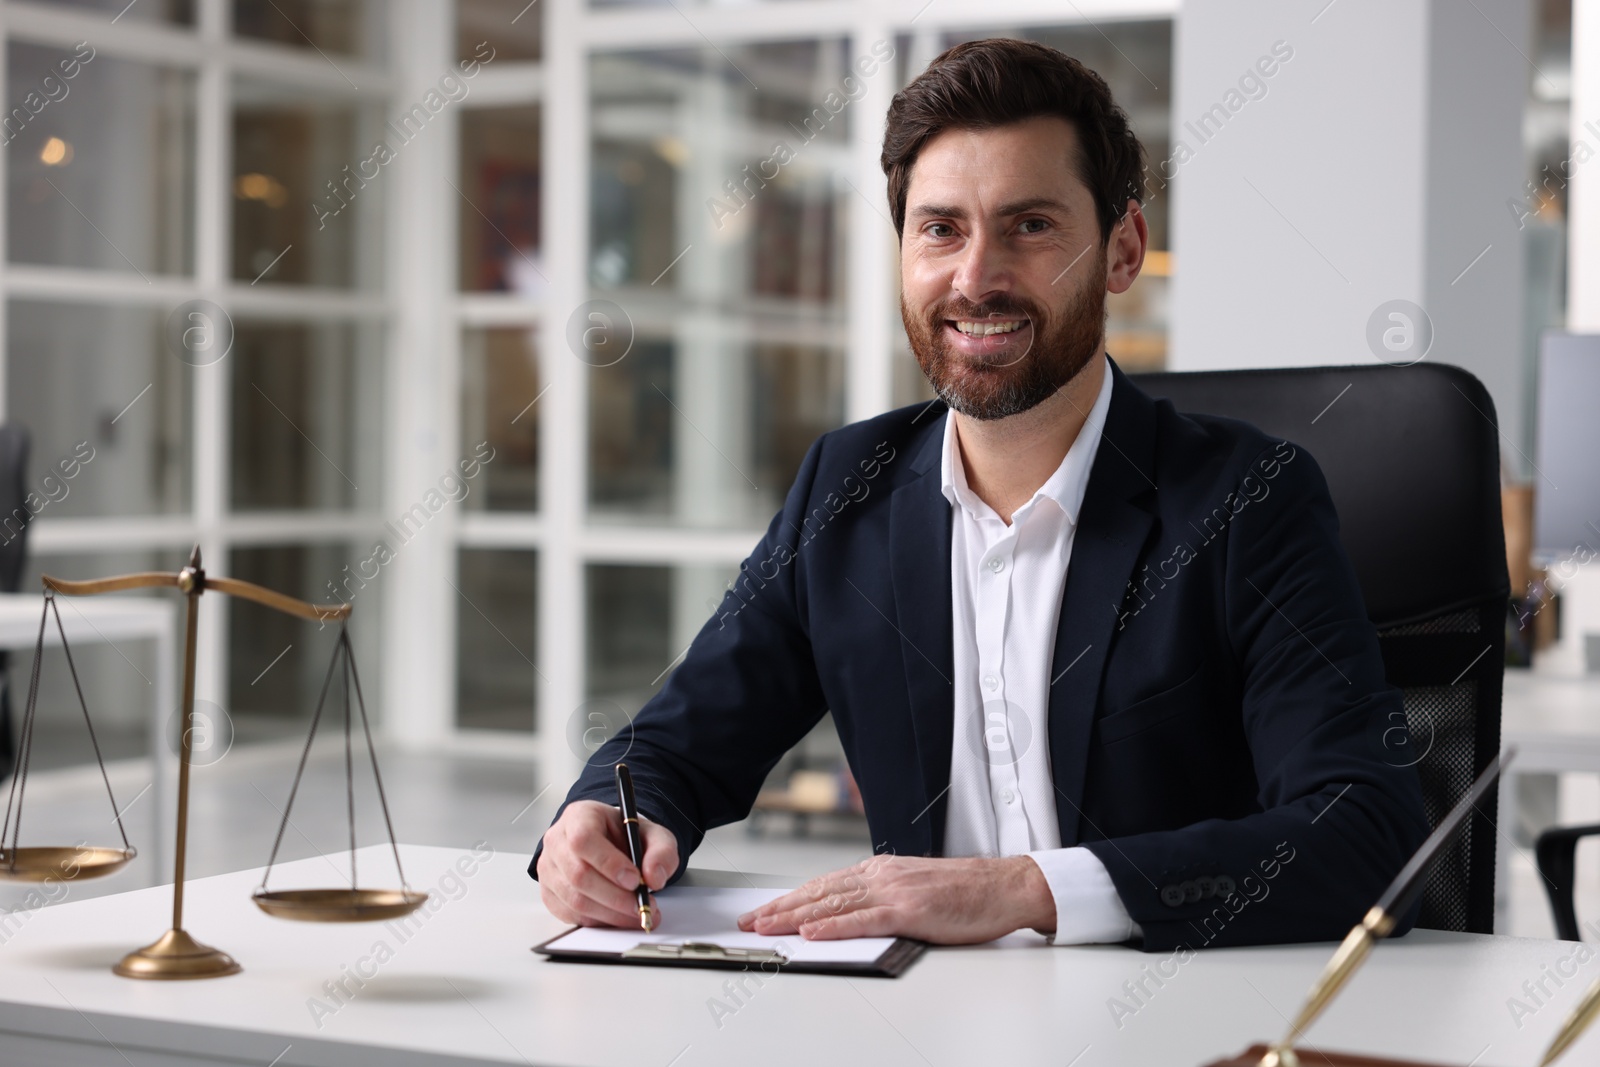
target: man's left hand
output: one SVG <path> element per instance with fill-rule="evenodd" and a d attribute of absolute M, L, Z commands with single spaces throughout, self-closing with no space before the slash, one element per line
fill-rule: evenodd
<path fill-rule="evenodd" d="M 822 876 L 740 917 L 740 930 L 775 936 L 797 933 L 808 940 L 902 936 L 939 944 L 967 944 L 987 942 L 1026 926 L 1047 934 L 1056 928 L 1055 902 L 1041 870 L 1030 857 L 982 858 L 936 858 L 876 856 L 851 867 Z"/>

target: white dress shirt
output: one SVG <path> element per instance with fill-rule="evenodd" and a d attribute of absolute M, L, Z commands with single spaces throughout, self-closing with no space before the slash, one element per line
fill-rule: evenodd
<path fill-rule="evenodd" d="M 1061 848 L 1048 741 L 1048 713 L 1053 653 L 1066 576 L 1087 481 L 1095 459 L 1112 392 L 1112 374 L 1102 354 L 1103 384 L 1082 429 L 1059 467 L 1029 501 L 1015 511 L 1009 526 L 968 487 L 953 410 L 947 415 L 941 472 L 943 493 L 953 509 L 952 568 L 954 723 L 945 856 L 1029 856 L 1042 870 L 1057 905 L 1056 945 L 1123 941 L 1137 930 L 1102 863 L 1087 848 Z"/>

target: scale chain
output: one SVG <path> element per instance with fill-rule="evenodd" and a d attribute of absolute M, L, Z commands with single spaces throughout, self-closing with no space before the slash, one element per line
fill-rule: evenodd
<path fill-rule="evenodd" d="M 29 693 L 22 728 L 19 737 L 20 758 L 17 770 L 13 775 L 4 824 L 0 824 L 0 848 L 4 848 L 5 832 L 12 832 L 12 844 L 9 853 L 9 863 L 14 869 L 20 836 L 21 804 L 30 762 L 32 737 L 42 660 L 43 642 L 50 602 L 54 598 L 47 594 L 40 625 L 30 677 Z M 16 803 L 16 822 L 14 830 L 11 822 L 13 799 Z"/>
<path fill-rule="evenodd" d="M 125 849 L 132 850 L 115 798 L 82 690 L 55 597 L 51 595 L 47 599 L 47 603 L 54 615 L 62 641 L 62 646 L 85 720 L 86 726 L 96 757 Z"/>
<path fill-rule="evenodd" d="M 328 690 L 338 663 L 338 649 L 330 663 L 312 721 L 282 818 L 259 890 L 265 891 L 272 867 L 275 863 L 288 822 L 289 817 L 324 708 Z"/>
<path fill-rule="evenodd" d="M 373 769 L 375 782 L 403 893 L 409 894 L 411 890 L 403 872 L 395 835 L 377 760 L 358 673 L 347 633 L 342 633 L 350 673 L 353 680 L 364 733 Z"/>
<path fill-rule="evenodd" d="M 324 711 L 335 672 L 341 672 L 345 698 L 345 750 L 347 801 L 350 839 L 351 891 L 358 889 L 354 801 L 353 747 L 354 712 L 358 710 L 381 808 L 403 893 L 409 895 L 412 891 L 405 877 L 379 767 L 352 644 L 346 623 L 342 628 L 324 681 L 271 853 L 258 891 L 266 891 L 271 870 L 275 864 L 314 740 Z M 350 695 L 353 687 L 355 697 L 353 709 Z"/>

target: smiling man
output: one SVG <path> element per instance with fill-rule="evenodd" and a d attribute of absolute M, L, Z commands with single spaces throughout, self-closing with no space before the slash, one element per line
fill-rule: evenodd
<path fill-rule="evenodd" d="M 779 514 L 677 670 L 625 731 L 594 753 L 530 865 L 551 913 L 576 924 L 637 925 L 632 868 L 616 807 L 610 765 L 626 757 L 637 786 L 652 890 L 676 878 L 708 828 L 743 819 L 774 763 L 830 710 L 861 792 L 877 855 L 855 867 L 823 875 L 741 919 L 745 930 L 820 938 L 896 935 L 967 944 L 1030 928 L 1061 944 L 1137 940 L 1146 950 L 1339 938 L 1360 918 L 1427 831 L 1416 771 L 1386 764 L 1379 738 L 1398 713 L 1319 467 L 1306 452 L 1235 421 L 1180 413 L 1140 392 L 1105 353 L 1105 298 L 1134 284 L 1146 251 L 1141 148 L 1103 81 L 1076 61 L 1042 45 L 990 39 L 952 47 L 892 101 L 882 157 L 901 247 L 902 317 L 913 352 L 940 399 L 827 433 L 813 445 Z"/>

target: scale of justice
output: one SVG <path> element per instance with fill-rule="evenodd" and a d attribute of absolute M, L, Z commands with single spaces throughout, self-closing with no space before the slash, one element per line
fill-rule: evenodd
<path fill-rule="evenodd" d="M 177 573 L 145 572 L 77 582 L 43 576 L 44 604 L 21 731 L 17 767 L 8 796 L 4 823 L 0 825 L 0 880 L 28 882 L 98 878 L 118 872 L 135 858 L 116 803 L 55 599 L 57 595 L 80 596 L 149 588 L 177 588 L 187 602 L 172 918 L 171 927 L 157 941 L 131 952 L 112 968 L 115 974 L 130 978 L 168 980 L 214 978 L 239 973 L 242 968 L 229 954 L 196 941 L 183 927 L 186 843 L 193 727 L 198 615 L 202 595 L 208 591 L 242 598 L 307 621 L 340 623 L 339 634 L 262 882 L 252 899 L 267 915 L 288 920 L 343 923 L 390 920 L 413 912 L 428 899 L 428 894 L 411 890 L 403 874 L 348 631 L 349 604 L 320 605 L 292 598 L 248 581 L 206 575 L 197 545 L 185 567 Z M 21 816 L 34 731 L 45 631 L 52 613 L 122 841 L 122 847 L 51 846 L 19 847 Z M 271 891 L 267 885 L 336 673 L 341 676 L 351 875 L 349 887 Z M 398 890 L 360 888 L 356 879 L 353 738 L 353 706 L 357 711 L 401 886 Z"/>

